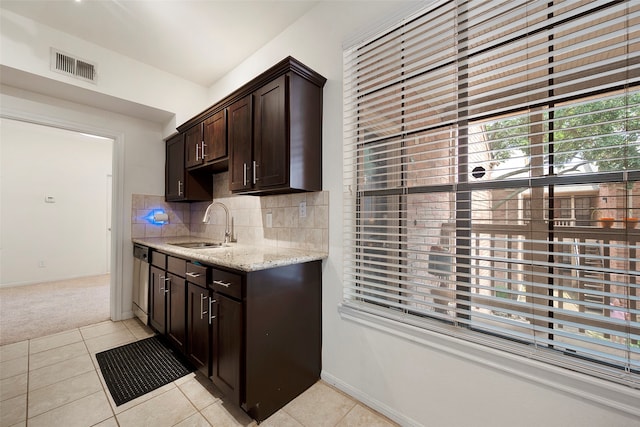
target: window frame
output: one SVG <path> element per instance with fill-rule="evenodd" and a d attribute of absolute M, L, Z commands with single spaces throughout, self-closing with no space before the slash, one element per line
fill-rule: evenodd
<path fill-rule="evenodd" d="M 510 180 L 502 182 L 470 182 L 468 166 L 468 132 L 470 120 L 466 119 L 457 123 L 457 139 L 458 159 L 457 182 L 453 184 L 433 185 L 424 185 L 417 187 L 408 187 L 405 183 L 399 188 L 375 190 L 356 191 L 356 198 L 374 196 L 378 194 L 395 194 L 400 198 L 399 205 L 406 205 L 406 199 L 409 194 L 428 193 L 430 189 L 435 192 L 456 191 L 456 213 L 455 222 L 458 228 L 467 231 L 456 235 L 457 251 L 454 255 L 459 260 L 468 260 L 471 256 L 471 231 L 472 227 L 471 208 L 471 192 L 481 190 L 490 190 L 500 188 L 515 188 L 522 186 L 530 187 L 529 180 Z M 560 185 L 575 184 L 620 182 L 624 180 L 640 180 L 640 171 L 627 172 L 613 172 L 576 176 L 557 176 L 544 174 L 535 178 L 533 187 L 550 188 Z M 470 274 L 471 264 L 458 262 L 455 280 L 458 294 L 457 301 L 458 316 L 464 316 L 460 311 L 470 310 L 472 306 L 465 304 L 465 294 L 471 293 Z M 396 319 L 393 313 L 381 313 L 377 310 L 370 311 L 365 308 L 354 309 L 346 300 L 341 306 L 341 313 L 350 318 L 358 317 L 356 311 L 368 319 L 365 323 L 372 321 L 377 324 L 369 315 L 379 316 L 384 319 Z M 439 330 L 449 336 L 472 333 L 473 327 L 467 332 L 461 331 L 457 328 L 455 334 L 450 333 L 452 325 L 442 331 L 442 325 L 431 325 L 430 331 Z M 403 324 L 412 323 L 406 319 L 408 313 L 397 310 Z M 563 360 L 560 364 L 569 368 L 574 361 L 564 360 L 566 356 L 558 356 Z M 488 337 L 475 337 L 468 340 L 474 342 L 484 342 Z M 464 93 L 467 89 L 465 84 L 459 84 L 458 90 Z M 490 339 L 496 348 L 505 346 Z M 458 81 L 465 80 L 466 76 L 462 74 Z M 420 322 L 433 322 L 421 318 Z M 543 103 L 538 103 L 538 108 L 546 105 Z M 467 112 L 462 112 L 462 116 L 467 117 Z M 572 212 L 575 212 L 572 200 Z M 360 180 L 356 175 L 355 182 Z M 547 355 L 550 359 L 556 356 Z M 402 135 L 409 135 L 409 131 Z"/>

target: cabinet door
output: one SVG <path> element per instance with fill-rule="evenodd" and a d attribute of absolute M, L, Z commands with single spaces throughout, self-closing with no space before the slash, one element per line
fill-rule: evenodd
<path fill-rule="evenodd" d="M 205 162 L 211 162 L 227 157 L 227 110 L 225 109 L 215 114 L 211 117 L 205 120 L 203 124 L 203 139 L 204 147 L 202 153 Z"/>
<path fill-rule="evenodd" d="M 184 155 L 184 139 L 182 134 L 173 137 L 166 142 L 166 169 L 165 174 L 166 178 L 165 187 L 165 197 L 167 201 L 180 200 L 184 198 L 185 184 Z"/>
<path fill-rule="evenodd" d="M 203 127 L 202 123 L 200 123 L 185 132 L 185 163 L 184 167 L 188 168 L 199 165 L 203 163 L 202 150 L 202 146 L 203 136 L 202 131 Z"/>
<path fill-rule="evenodd" d="M 287 76 L 283 75 L 256 91 L 254 95 L 254 155 L 256 163 L 256 179 L 258 188 L 282 187 L 288 184 L 289 158 L 289 150 L 287 90 Z"/>
<path fill-rule="evenodd" d="M 246 190 L 251 188 L 253 179 L 252 172 L 252 105 L 251 96 L 247 96 L 228 107 L 228 136 L 230 177 L 229 179 L 230 191 Z"/>
<path fill-rule="evenodd" d="M 174 346 L 183 353 L 185 352 L 186 330 L 186 282 L 184 278 L 168 273 L 169 281 L 169 289 L 167 301 L 167 335 Z"/>
<path fill-rule="evenodd" d="M 150 266 L 150 285 L 149 320 L 150 325 L 161 334 L 166 334 L 166 287 L 167 283 L 166 278 L 166 274 L 164 270 L 154 266 Z"/>
<path fill-rule="evenodd" d="M 212 365 L 212 381 L 233 403 L 240 404 L 240 382 L 242 347 L 242 303 L 219 294 L 214 293 L 215 318 L 213 320 Z"/>
<path fill-rule="evenodd" d="M 166 201 L 210 201 L 212 197 L 213 186 L 213 182 L 210 175 L 202 174 L 192 174 L 185 169 L 185 134 L 179 134 L 167 140 L 166 145 L 165 195 Z"/>
<path fill-rule="evenodd" d="M 187 290 L 187 355 L 196 366 L 208 375 L 207 369 L 209 365 L 210 331 L 210 292 L 208 289 L 201 287 L 189 282 Z"/>

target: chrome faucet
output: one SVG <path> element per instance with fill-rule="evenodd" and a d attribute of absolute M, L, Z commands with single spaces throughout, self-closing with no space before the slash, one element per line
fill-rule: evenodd
<path fill-rule="evenodd" d="M 231 233 L 229 227 L 229 211 L 227 207 L 223 203 L 214 201 L 207 208 L 204 215 L 202 222 L 204 223 L 208 223 L 210 218 L 210 211 L 214 206 L 219 205 L 224 209 L 225 213 L 225 233 L 224 244 L 229 243 L 231 237 Z"/>

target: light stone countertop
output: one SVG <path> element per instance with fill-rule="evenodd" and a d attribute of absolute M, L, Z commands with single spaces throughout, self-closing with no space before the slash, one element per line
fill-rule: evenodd
<path fill-rule="evenodd" d="M 326 259 L 328 254 L 323 252 L 250 245 L 234 243 L 229 243 L 226 247 L 208 248 L 184 248 L 170 243 L 209 242 L 215 243 L 213 240 L 186 236 L 187 237 L 141 238 L 132 238 L 133 242 L 179 257 L 214 265 L 222 266 L 246 272 L 261 270 L 270 268 L 319 260 Z"/>

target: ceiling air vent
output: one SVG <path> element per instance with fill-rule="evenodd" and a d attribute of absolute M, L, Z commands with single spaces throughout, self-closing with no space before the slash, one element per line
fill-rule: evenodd
<path fill-rule="evenodd" d="M 96 83 L 97 73 L 96 64 L 80 59 L 74 57 L 52 48 L 51 51 L 51 69 L 56 72 L 72 76 L 76 78 L 94 83 Z"/>

